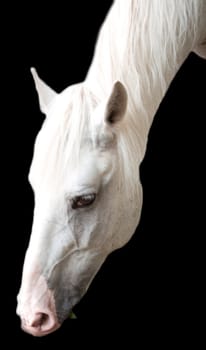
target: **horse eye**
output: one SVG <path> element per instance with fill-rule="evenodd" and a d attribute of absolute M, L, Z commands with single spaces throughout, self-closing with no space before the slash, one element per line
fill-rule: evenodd
<path fill-rule="evenodd" d="M 89 195 L 85 195 L 74 197 L 72 200 L 72 209 L 76 209 L 85 207 L 91 205 L 94 201 L 96 197 L 96 194 L 87 194 Z"/>

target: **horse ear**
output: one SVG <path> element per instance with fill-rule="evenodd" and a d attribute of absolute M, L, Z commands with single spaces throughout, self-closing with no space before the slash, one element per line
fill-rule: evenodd
<path fill-rule="evenodd" d="M 31 68 L 31 72 L 34 80 L 35 85 L 38 95 L 39 99 L 40 109 L 42 112 L 42 113 L 47 114 L 51 103 L 57 95 L 58 94 L 40 79 L 35 68 Z"/>
<path fill-rule="evenodd" d="M 105 119 L 106 123 L 110 125 L 114 125 L 118 122 L 122 120 L 125 114 L 127 106 L 127 92 L 125 87 L 124 86 L 121 82 L 117 81 L 113 86 L 112 91 L 108 100 L 106 107 L 105 115 Z"/>

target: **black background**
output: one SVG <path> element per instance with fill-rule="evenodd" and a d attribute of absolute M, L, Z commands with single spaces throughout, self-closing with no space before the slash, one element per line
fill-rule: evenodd
<path fill-rule="evenodd" d="M 2 183 L 2 193 L 7 193 L 4 200 L 3 229 L 2 235 L 6 240 L 2 266 L 2 290 L 6 293 L 2 303 L 5 328 L 5 333 L 9 332 L 16 345 L 47 345 L 64 341 L 75 345 L 81 337 L 82 329 L 88 328 L 87 337 L 92 339 L 94 325 L 103 323 L 102 338 L 107 338 L 109 324 L 141 325 L 149 321 L 155 327 L 173 327 L 180 330 L 185 323 L 196 324 L 202 313 L 203 263 L 203 237 L 205 230 L 204 162 L 205 158 L 205 98 L 206 62 L 194 54 L 190 55 L 176 76 L 159 108 L 150 132 L 146 156 L 141 166 L 141 175 L 144 191 L 144 204 L 140 223 L 131 241 L 123 248 L 113 253 L 107 260 L 93 282 L 87 294 L 75 308 L 78 319 L 74 321 L 66 321 L 60 330 L 42 339 L 34 338 L 22 332 L 18 318 L 15 313 L 17 292 L 19 288 L 23 261 L 31 230 L 33 203 L 33 194 L 26 179 L 33 153 L 34 140 L 44 118 L 39 111 L 37 97 L 29 69 L 32 66 L 36 67 L 40 76 L 54 89 L 59 92 L 70 84 L 83 80 L 92 58 L 94 46 L 98 30 L 112 1 L 80 1 L 74 2 L 70 1 L 63 6 L 61 3 L 50 4 L 46 11 L 38 4 L 30 2 L 26 5 L 15 5 L 4 11 L 6 23 L 4 28 L 2 58 L 2 83 L 5 95 L 2 101 L 6 126 L 2 125 L 2 174 L 4 179 Z"/>

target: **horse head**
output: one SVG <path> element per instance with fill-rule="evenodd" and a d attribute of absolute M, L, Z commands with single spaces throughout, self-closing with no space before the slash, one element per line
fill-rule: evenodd
<path fill-rule="evenodd" d="M 34 216 L 31 237 L 25 259 L 21 286 L 18 298 L 17 312 L 21 317 L 23 329 L 31 334 L 39 336 L 45 335 L 57 329 L 68 316 L 74 306 L 84 295 L 97 272 L 108 255 L 116 249 L 122 246 L 128 241 L 135 230 L 140 214 L 142 196 L 140 182 L 135 178 L 134 185 L 129 184 L 129 178 L 130 164 L 126 152 L 126 144 L 124 144 L 125 121 L 127 114 L 127 95 L 126 88 L 119 82 L 114 83 L 108 95 L 102 102 L 88 89 L 84 83 L 71 86 L 58 95 L 44 83 L 33 68 L 32 72 L 39 98 L 41 111 L 47 116 L 36 139 L 33 158 L 29 175 L 29 181 L 34 191 L 35 201 Z"/>

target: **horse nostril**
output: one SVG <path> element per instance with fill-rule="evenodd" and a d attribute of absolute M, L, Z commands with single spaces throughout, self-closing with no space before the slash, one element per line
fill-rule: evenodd
<path fill-rule="evenodd" d="M 33 315 L 32 319 L 28 320 L 22 317 L 22 321 L 21 326 L 24 331 L 29 333 L 35 336 L 43 336 L 52 332 L 60 327 L 60 324 L 56 318 L 52 313 L 48 312 L 49 313 L 38 312 Z"/>
<path fill-rule="evenodd" d="M 47 314 L 43 313 L 39 313 L 37 314 L 36 314 L 35 318 L 32 322 L 30 326 L 33 327 L 39 327 L 47 321 L 49 316 Z"/>

